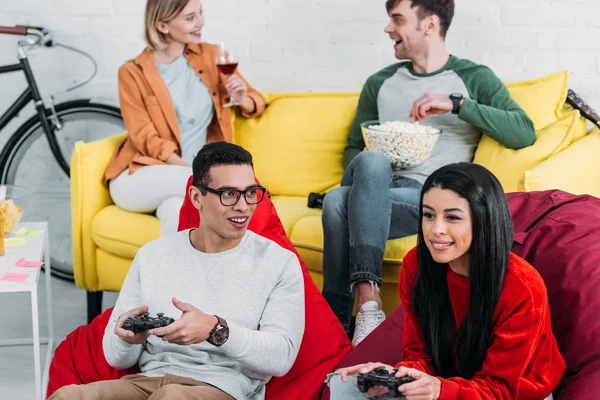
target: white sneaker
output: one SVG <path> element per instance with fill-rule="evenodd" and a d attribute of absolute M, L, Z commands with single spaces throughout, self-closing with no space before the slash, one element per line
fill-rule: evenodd
<path fill-rule="evenodd" d="M 386 317 L 384 312 L 379 309 L 377 302 L 373 301 L 368 301 L 361 306 L 357 314 L 355 328 L 352 341 L 352 346 L 355 347 L 364 339 L 376 328 L 384 321 Z"/>

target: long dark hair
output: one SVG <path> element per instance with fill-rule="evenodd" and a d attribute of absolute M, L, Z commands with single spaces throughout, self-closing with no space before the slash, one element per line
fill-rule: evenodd
<path fill-rule="evenodd" d="M 426 246 L 423 234 L 422 224 L 419 224 L 417 251 L 419 267 L 413 293 L 413 303 L 436 375 L 443 377 L 457 376 L 469 379 L 481 369 L 487 353 L 494 323 L 493 316 L 501 291 L 509 255 L 513 241 L 513 224 L 506 198 L 501 185 L 495 176 L 482 166 L 470 163 L 457 163 L 444 166 L 429 176 L 422 187 L 420 216 L 423 220 L 423 195 L 434 187 L 450 190 L 467 200 L 471 208 L 472 230 L 472 242 L 469 253 L 469 271 L 470 295 L 468 311 L 458 330 L 458 335 L 454 337 L 455 320 L 447 286 L 447 266 L 435 262 Z"/>

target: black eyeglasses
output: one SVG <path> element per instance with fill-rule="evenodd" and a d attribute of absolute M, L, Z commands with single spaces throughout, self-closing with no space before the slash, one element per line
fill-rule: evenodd
<path fill-rule="evenodd" d="M 251 205 L 259 203 L 263 198 L 267 188 L 261 186 L 257 186 L 244 190 L 230 189 L 216 190 L 203 185 L 194 185 L 200 189 L 201 189 L 214 194 L 219 195 L 221 204 L 225 206 L 232 206 L 238 203 L 242 195 L 244 195 L 245 201 Z"/>

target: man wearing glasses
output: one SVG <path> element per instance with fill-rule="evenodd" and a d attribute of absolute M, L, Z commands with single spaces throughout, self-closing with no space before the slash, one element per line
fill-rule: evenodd
<path fill-rule="evenodd" d="M 263 199 L 267 189 L 255 183 L 252 156 L 241 147 L 225 142 L 206 144 L 193 160 L 193 184 L 189 190 L 190 199 L 200 215 L 201 227 L 164 236 L 140 248 L 127 275 L 104 335 L 103 348 L 108 363 L 116 369 L 127 369 L 139 363 L 141 374 L 127 375 L 118 380 L 97 382 L 86 385 L 64 387 L 53 395 L 52 399 L 163 399 L 264 399 L 266 382 L 273 376 L 282 376 L 292 367 L 299 349 L 304 329 L 304 283 L 297 256 L 272 241 L 246 230 L 257 204 Z M 136 333 L 123 329 L 124 321 L 143 312 L 162 313 L 176 320 L 171 325 Z"/>

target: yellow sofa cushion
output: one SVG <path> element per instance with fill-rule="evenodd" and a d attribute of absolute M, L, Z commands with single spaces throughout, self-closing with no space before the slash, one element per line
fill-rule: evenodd
<path fill-rule="evenodd" d="M 268 106 L 263 115 L 257 119 L 235 118 L 234 123 L 234 141 L 254 155 L 256 175 L 272 194 L 305 197 L 311 192 L 320 192 L 338 183 L 343 173 L 342 157 L 350 127 L 354 117 L 358 101 L 359 93 L 306 93 L 270 94 L 265 95 Z"/>
<path fill-rule="evenodd" d="M 107 252 L 120 257 L 132 259 L 139 248 L 148 242 L 157 238 L 160 236 L 160 221 L 155 216 L 147 214 L 137 213 L 126 211 L 114 205 L 102 209 L 92 220 L 91 233 L 93 239 L 96 245 Z"/>
<path fill-rule="evenodd" d="M 290 239 L 299 252 L 302 250 L 306 254 L 306 250 L 316 252 L 314 262 L 305 261 L 311 270 L 322 272 L 323 230 L 320 216 L 308 216 L 303 218 L 295 224 Z M 400 265 L 405 254 L 416 245 L 417 239 L 417 235 L 414 235 L 406 237 L 387 241 L 386 249 L 384 256 L 384 263 L 396 263 Z M 389 280 L 397 283 L 399 270 L 395 271 L 384 269 L 384 281 Z"/>
<path fill-rule="evenodd" d="M 500 180 L 505 192 L 519 191 L 519 183 L 523 178 L 525 171 L 531 170 L 537 165 L 551 156 L 558 153 L 570 145 L 581 123 L 579 111 L 571 111 L 552 124 L 543 129 L 536 132 L 536 140 L 533 145 L 517 150 L 509 149 L 487 136 L 483 136 L 475 153 L 474 162 L 488 168 Z"/>
<path fill-rule="evenodd" d="M 291 196 L 272 196 L 271 200 L 283 225 L 287 236 L 290 237 L 291 234 L 294 227 L 298 221 L 307 216 L 321 216 L 321 210 L 309 208 L 307 205 L 307 197 Z"/>
<path fill-rule="evenodd" d="M 97 247 L 95 254 L 98 267 L 97 271 L 99 284 L 98 291 L 119 291 L 121 288 L 127 273 L 132 263 L 132 259 L 128 257 L 121 257 Z"/>
<path fill-rule="evenodd" d="M 526 172 L 520 189 L 527 192 L 547 190 L 559 188 L 565 191 L 575 194 L 589 194 L 600 198 L 600 169 L 593 166 L 598 164 L 598 149 L 600 149 L 600 129 L 596 128 L 589 134 L 574 143 L 565 150 L 557 154 Z"/>
<path fill-rule="evenodd" d="M 525 81 L 513 82 L 506 84 L 508 90 L 514 99 L 528 115 L 534 124 L 536 130 L 541 129 L 554 122 L 561 116 L 564 103 L 567 95 L 569 79 L 569 71 L 561 71 L 539 78 Z"/>
<path fill-rule="evenodd" d="M 92 220 L 97 213 L 105 207 L 113 204 L 109 192 L 104 185 L 104 173 L 107 165 L 115 149 L 126 138 L 126 133 L 124 133 L 88 143 L 76 142 L 71 158 L 70 166 L 72 235 L 73 251 L 73 266 L 75 282 L 78 287 L 96 291 L 99 285 L 96 267 L 96 246 L 90 233 Z"/>
<path fill-rule="evenodd" d="M 588 120 L 582 116 L 580 112 L 576 110 L 566 103 L 561 110 L 561 117 L 565 116 L 574 111 L 578 112 L 580 116 L 576 123 L 574 130 L 572 139 L 571 144 L 577 141 L 582 138 L 588 134 Z"/>

